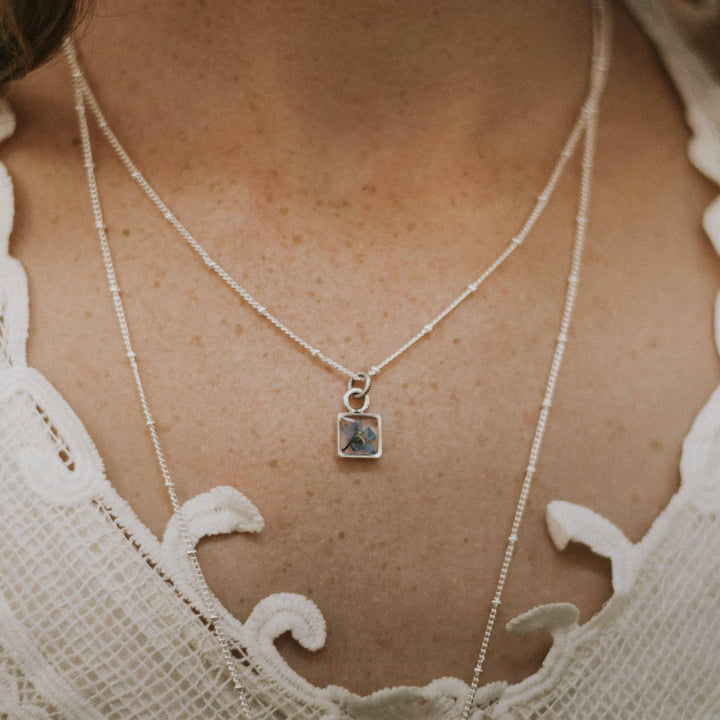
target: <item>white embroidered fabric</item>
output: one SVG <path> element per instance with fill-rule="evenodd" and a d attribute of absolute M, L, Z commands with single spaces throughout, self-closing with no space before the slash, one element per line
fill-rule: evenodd
<path fill-rule="evenodd" d="M 29 302 L 24 271 L 6 252 L 13 218 L 12 184 L 0 165 L 0 521 L 3 543 L 0 559 L 0 718 L 10 720 L 237 719 L 237 703 L 220 651 L 204 617 L 189 562 L 173 518 L 159 543 L 106 480 L 101 459 L 80 421 L 48 382 L 25 362 Z M 520 633 L 548 630 L 555 641 L 540 671 L 517 685 L 494 683 L 478 691 L 472 720 L 525 720 L 545 718 L 704 719 L 720 717 L 720 388 L 698 416 L 683 446 L 680 490 L 640 543 L 632 544 L 612 523 L 588 509 L 563 502 L 551 502 L 547 515 L 549 533 L 560 551 L 572 539 L 611 559 L 614 595 L 597 615 L 580 627 L 577 608 L 563 603 L 538 607 L 513 620 L 509 628 Z M 468 688 L 460 679 L 442 678 L 422 688 L 389 688 L 363 698 L 339 687 L 316 688 L 293 671 L 275 649 L 274 640 L 288 630 L 307 649 L 318 649 L 325 641 L 324 616 L 308 598 L 292 594 L 274 594 L 261 601 L 244 623 L 221 611 L 256 720 L 458 720 Z M 693 135 L 689 156 L 704 173 L 720 183 L 720 88 L 689 52 L 656 4 L 633 0 L 629 3 L 664 56 L 686 104 Z M 186 518 L 194 538 L 220 533 L 263 531 L 263 517 L 247 498 L 231 487 L 218 487 L 185 503 Z M 705 228 L 720 251 L 720 198 L 705 213 Z M 0 140 L 12 133 L 15 121 L 7 106 L 0 107 Z"/>

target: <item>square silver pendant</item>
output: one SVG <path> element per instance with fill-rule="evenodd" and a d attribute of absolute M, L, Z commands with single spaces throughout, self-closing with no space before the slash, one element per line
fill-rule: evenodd
<path fill-rule="evenodd" d="M 341 458 L 379 458 L 382 452 L 381 418 L 378 414 L 351 412 L 338 414 L 338 453 Z"/>

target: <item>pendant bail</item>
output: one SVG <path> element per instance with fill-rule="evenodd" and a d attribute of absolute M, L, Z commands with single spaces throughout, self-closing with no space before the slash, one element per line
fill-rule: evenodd
<path fill-rule="evenodd" d="M 364 372 L 359 372 L 349 378 L 348 385 L 348 390 L 345 394 L 343 399 L 345 407 L 349 413 L 363 413 L 367 410 L 370 401 L 369 392 L 372 382 L 370 375 Z M 362 405 L 358 408 L 353 407 L 350 403 L 350 398 L 357 398 L 362 400 Z M 364 387 L 356 387 L 356 383 L 364 383 Z"/>
<path fill-rule="evenodd" d="M 338 453 L 341 457 L 350 458 L 378 458 L 382 454 L 381 435 L 381 420 L 379 415 L 366 413 L 370 401 L 369 392 L 372 382 L 370 374 L 365 372 L 361 372 L 350 376 L 348 383 L 348 389 L 343 398 L 344 404 L 347 412 L 338 414 Z M 351 405 L 351 397 L 362 401 L 362 405 L 356 408 Z"/>

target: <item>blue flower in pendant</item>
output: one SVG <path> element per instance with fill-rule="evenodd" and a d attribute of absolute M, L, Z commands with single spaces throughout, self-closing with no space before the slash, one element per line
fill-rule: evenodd
<path fill-rule="evenodd" d="M 362 452 L 373 456 L 377 452 L 373 442 L 377 437 L 374 431 L 369 427 L 363 427 L 360 420 L 351 421 L 347 420 L 343 420 L 341 424 L 341 429 L 343 434 L 350 438 L 346 445 L 341 450 L 346 453 L 349 449 L 355 452 Z"/>

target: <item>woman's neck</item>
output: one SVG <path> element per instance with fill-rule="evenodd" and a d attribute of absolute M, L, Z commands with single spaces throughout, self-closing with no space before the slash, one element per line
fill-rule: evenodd
<path fill-rule="evenodd" d="M 222 166 L 241 154 L 246 172 L 265 175 L 281 166 L 286 183 L 319 193 L 351 187 L 383 166 L 387 183 L 411 183 L 406 164 L 435 163 L 441 155 L 460 165 L 471 147 L 492 167 L 495 160 L 520 165 L 547 149 L 552 160 L 576 112 L 584 90 L 590 53 L 589 2 L 436 3 L 423 0 L 403 4 L 357 0 L 305 2 L 231 2 L 216 0 L 179 3 L 175 0 L 101 0 L 81 43 L 84 62 L 110 116 L 122 115 L 140 151 L 170 151 L 168 143 L 192 136 L 194 153 Z M 528 124 L 538 129 L 538 141 L 527 147 Z"/>

